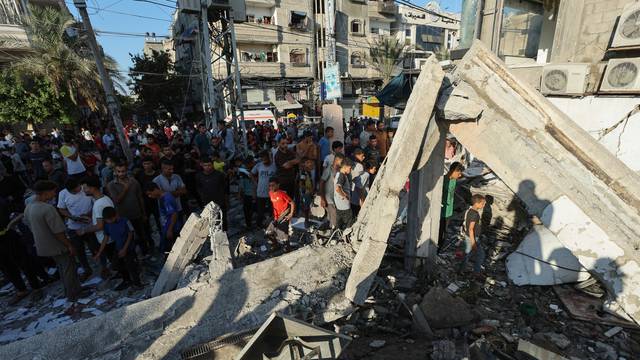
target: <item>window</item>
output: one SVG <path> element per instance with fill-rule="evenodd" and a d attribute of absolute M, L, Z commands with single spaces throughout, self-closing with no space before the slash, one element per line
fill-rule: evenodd
<path fill-rule="evenodd" d="M 543 20 L 543 7 L 540 3 L 516 1 L 517 0 L 505 0 L 503 11 L 503 17 L 500 35 L 499 57 L 510 56 L 532 58 L 536 58 L 540 42 Z"/>
<path fill-rule="evenodd" d="M 355 51 L 351 54 L 350 61 L 351 65 L 355 68 L 361 68 L 365 67 L 364 58 L 361 52 L 357 51 Z"/>
<path fill-rule="evenodd" d="M 325 7 L 324 0 L 315 0 L 315 14 L 324 14 L 325 12 Z"/>
<path fill-rule="evenodd" d="M 411 37 L 411 29 L 406 29 L 405 32 L 405 36 L 407 37 Z"/>
<path fill-rule="evenodd" d="M 296 65 L 301 66 L 306 66 L 307 64 L 307 55 L 305 49 L 292 49 L 289 54 L 290 58 L 290 63 Z"/>
<path fill-rule="evenodd" d="M 372 27 L 371 30 L 371 34 L 380 34 L 380 29 L 375 27 Z"/>
<path fill-rule="evenodd" d="M 290 16 L 290 22 L 289 27 L 290 27 L 297 30 L 306 30 L 307 28 L 307 17 L 305 12 L 295 11 L 291 11 Z"/>
<path fill-rule="evenodd" d="M 351 33 L 361 35 L 363 34 L 363 24 L 361 20 L 353 20 L 352 22 L 351 20 L 351 25 L 350 30 L 351 28 Z"/>
<path fill-rule="evenodd" d="M 247 15 L 246 17 L 246 21 L 249 22 L 254 23 L 255 21 L 255 16 L 253 15 Z"/>
<path fill-rule="evenodd" d="M 445 42 L 444 29 L 437 27 L 421 25 L 416 28 L 416 45 L 418 49 L 428 51 L 437 52 L 445 46 Z"/>

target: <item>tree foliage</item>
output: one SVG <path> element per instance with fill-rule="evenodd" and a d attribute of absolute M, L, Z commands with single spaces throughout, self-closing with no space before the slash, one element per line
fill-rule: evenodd
<path fill-rule="evenodd" d="M 405 43 L 394 37 L 388 37 L 377 38 L 371 45 L 367 61 L 372 68 L 381 74 L 384 84 L 387 84 L 391 79 L 403 61 L 407 47 Z"/>
<path fill-rule="evenodd" d="M 9 124 L 29 123 L 36 124 L 49 120 L 57 120 L 58 123 L 70 123 L 72 119 L 70 112 L 69 99 L 65 97 L 65 94 L 56 92 L 53 86 L 45 79 L 40 77 L 34 78 L 23 78 L 16 73 L 11 71 L 0 72 L 0 123 Z"/>
<path fill-rule="evenodd" d="M 70 14 L 53 7 L 47 7 L 31 6 L 30 15 L 24 19 L 24 27 L 30 41 L 30 50 L 28 54 L 15 61 L 11 65 L 14 70 L 37 79 L 45 79 L 52 87 L 56 95 L 68 98 L 74 104 L 86 103 L 93 111 L 100 107 L 104 108 L 104 97 L 100 78 L 93 55 L 89 48 L 86 36 L 76 31 L 83 26 L 76 23 Z M 117 66 L 114 60 L 105 55 L 105 66 L 116 81 L 120 79 L 116 71 Z"/>
<path fill-rule="evenodd" d="M 141 109 L 147 112 L 153 112 L 162 110 L 170 112 L 174 115 L 174 108 L 183 102 L 187 83 L 187 79 L 178 74 L 168 53 L 153 51 L 152 55 L 141 54 L 131 55 L 133 65 L 130 69 L 130 76 L 131 80 L 129 84 L 132 93 L 136 95 L 140 104 Z"/>

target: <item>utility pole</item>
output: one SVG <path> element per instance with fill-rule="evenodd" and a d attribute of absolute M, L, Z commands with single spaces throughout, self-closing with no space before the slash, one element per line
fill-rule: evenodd
<path fill-rule="evenodd" d="M 85 0 L 74 0 L 74 4 L 78 10 L 82 18 L 83 23 L 88 33 L 89 44 L 93 53 L 106 97 L 107 106 L 117 130 L 116 132 L 124 154 L 130 165 L 133 161 L 133 156 L 129 146 L 129 142 L 125 135 L 125 130 L 120 115 L 120 107 L 114 91 L 113 84 L 105 68 L 101 52 L 96 40 L 95 34 L 90 21 Z"/>
<path fill-rule="evenodd" d="M 240 117 L 238 121 L 239 125 L 238 127 L 242 132 L 242 138 L 245 152 L 248 152 L 247 131 L 244 119 L 244 113 L 242 96 L 241 79 L 239 63 L 239 57 L 240 55 L 237 49 L 237 41 L 234 26 L 233 9 L 229 9 L 229 29 L 231 37 L 231 49 L 233 56 L 233 60 L 235 83 L 237 93 L 236 104 L 239 111 Z M 232 116 L 236 116 L 235 110 L 234 108 Z"/>

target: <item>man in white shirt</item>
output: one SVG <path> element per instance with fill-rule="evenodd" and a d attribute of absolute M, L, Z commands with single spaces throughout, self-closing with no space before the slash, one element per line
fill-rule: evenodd
<path fill-rule="evenodd" d="M 83 277 L 88 278 L 92 275 L 92 269 L 87 258 L 85 244 L 94 252 L 98 248 L 95 244 L 95 239 L 89 234 L 78 235 L 77 231 L 88 227 L 91 220 L 91 214 L 94 200 L 83 192 L 79 181 L 75 179 L 71 179 L 66 182 L 65 187 L 58 195 L 57 209 L 66 221 L 66 224 L 68 236 L 76 251 L 76 256 L 83 268 L 84 272 Z"/>
<path fill-rule="evenodd" d="M 101 215 L 105 207 L 115 207 L 113 201 L 107 196 L 102 193 L 99 179 L 95 177 L 87 177 L 81 181 L 82 187 L 85 193 L 93 198 L 93 202 L 91 218 L 91 225 L 76 231 L 79 236 L 94 233 L 98 243 L 101 244 L 105 237 L 103 232 L 104 226 L 104 221 Z M 116 263 L 115 254 L 115 244 L 109 239 L 110 241 L 106 246 L 104 253 L 114 267 Z M 106 266 L 106 259 L 101 257 L 100 261 L 102 266 L 101 277 L 106 278 L 110 277 L 110 273 Z"/>
<path fill-rule="evenodd" d="M 251 172 L 257 184 L 256 190 L 257 220 L 257 226 L 262 228 L 264 218 L 270 204 L 269 189 L 269 182 L 271 178 L 275 176 L 277 168 L 271 159 L 270 152 L 267 150 L 263 150 L 260 154 L 261 162 L 254 166 Z"/>

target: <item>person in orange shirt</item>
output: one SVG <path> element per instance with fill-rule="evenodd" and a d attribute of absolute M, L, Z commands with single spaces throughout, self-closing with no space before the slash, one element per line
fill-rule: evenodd
<path fill-rule="evenodd" d="M 290 221 L 295 213 L 295 204 L 286 192 L 280 189 L 279 180 L 275 177 L 270 179 L 269 184 L 269 195 L 273 211 L 273 220 L 266 230 L 266 234 L 271 240 L 273 245 L 276 246 L 280 243 L 284 243 L 288 244 L 289 238 L 289 233 L 288 233 Z"/>
<path fill-rule="evenodd" d="M 377 139 L 378 149 L 379 150 L 381 159 L 384 159 L 386 156 L 390 147 L 390 142 L 388 134 L 385 123 L 382 121 L 378 121 L 377 125 L 377 129 L 375 133 Z"/>

